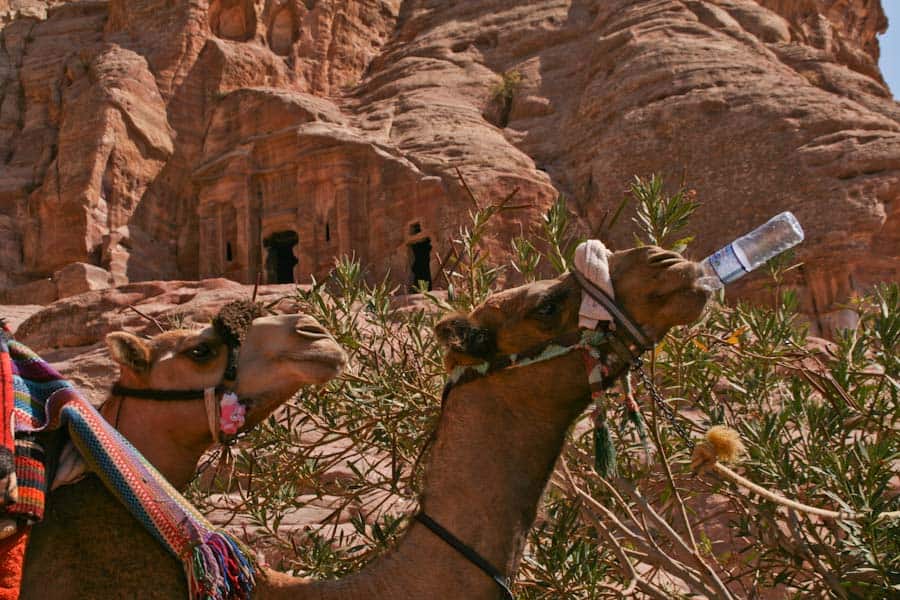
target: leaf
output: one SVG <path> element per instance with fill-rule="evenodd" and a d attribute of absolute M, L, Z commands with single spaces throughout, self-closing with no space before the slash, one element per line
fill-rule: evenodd
<path fill-rule="evenodd" d="M 696 236 L 688 236 L 678 240 L 673 243 L 672 249 L 676 252 L 680 253 L 684 251 L 690 243 L 692 243 Z"/>
<path fill-rule="evenodd" d="M 741 340 L 741 336 L 749 330 L 749 326 L 742 326 L 730 333 L 724 341 L 728 344 L 734 346 L 740 345 Z"/>

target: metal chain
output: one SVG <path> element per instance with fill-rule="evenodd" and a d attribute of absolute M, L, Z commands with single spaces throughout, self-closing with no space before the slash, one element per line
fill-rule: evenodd
<path fill-rule="evenodd" d="M 669 406 L 643 368 L 643 360 L 639 357 L 633 362 L 632 371 L 636 372 L 643 386 L 647 391 L 655 404 L 673 429 L 683 440 L 692 451 L 696 445 L 689 434 L 682 425 L 678 421 L 677 415 L 673 409 Z"/>

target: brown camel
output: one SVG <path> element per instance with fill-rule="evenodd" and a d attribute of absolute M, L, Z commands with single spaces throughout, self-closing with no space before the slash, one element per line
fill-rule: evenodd
<path fill-rule="evenodd" d="M 453 387 L 445 402 L 429 463 L 421 506 L 423 511 L 506 575 L 514 574 L 542 494 L 572 422 L 586 409 L 589 393 L 583 356 L 575 352 L 547 361 L 506 369 Z M 338 581 L 307 581 L 268 571 L 258 584 L 256 597 L 270 599 L 318 600 L 419 600 L 424 599 L 495 600 L 503 597 L 495 582 L 418 521 L 414 521 L 396 549 L 356 573 Z M 445 360 L 448 369 L 524 352 L 577 329 L 581 291 L 573 276 L 567 275 L 553 280 L 541 281 L 496 294 L 469 315 L 446 316 L 437 327 L 437 336 L 448 349 Z M 696 264 L 653 246 L 613 254 L 609 261 L 617 300 L 650 337 L 659 340 L 672 326 L 691 322 L 700 316 L 708 294 L 696 284 L 700 273 Z M 610 359 L 613 371 L 625 367 L 625 360 Z"/>
<path fill-rule="evenodd" d="M 448 398 L 439 423 L 421 504 L 427 513 L 506 574 L 514 574 L 539 501 L 570 425 L 588 404 L 588 389 L 582 357 L 575 352 L 549 361 L 502 371 L 454 388 Z M 185 598 L 187 591 L 181 565 L 167 553 L 93 481 L 91 489 L 70 498 L 77 486 L 58 489 L 53 498 L 68 509 L 53 516 L 65 545 L 61 559 L 47 546 L 41 554 L 47 565 L 34 565 L 27 598 Z M 355 574 L 338 581 L 310 581 L 263 569 L 258 575 L 255 597 L 330 600 L 495 599 L 501 597 L 495 583 L 418 522 L 414 522 L 396 549 Z M 498 293 L 470 315 L 446 317 L 437 328 L 438 338 L 448 347 L 446 362 L 449 369 L 532 348 L 561 334 L 577 331 L 580 289 L 569 275 Z M 660 339 L 670 327 L 697 319 L 708 297 L 696 284 L 700 272 L 695 264 L 657 248 L 647 247 L 614 254 L 609 263 L 618 301 L 652 338 Z"/>
<path fill-rule="evenodd" d="M 48 496 L 46 518 L 33 528 L 27 552 L 21 599 L 102 598 L 184 598 L 188 594 L 181 564 L 165 551 L 107 490 L 96 476 L 90 475 L 76 483 L 58 488 Z M 347 359 L 342 349 L 313 318 L 302 315 L 281 315 L 255 318 L 244 331 L 236 363 L 236 380 L 231 387 L 247 410 L 244 430 L 255 425 L 304 385 L 323 383 L 339 374 Z M 108 334 L 107 341 L 112 357 L 120 366 L 120 386 L 134 390 L 188 390 L 213 388 L 222 382 L 229 360 L 228 331 L 211 326 L 201 331 L 180 330 L 167 332 L 148 340 L 123 332 Z M 189 483 L 201 455 L 213 444 L 213 434 L 204 399 L 161 400 L 133 397 L 134 391 L 110 396 L 100 411 L 178 489 Z M 61 436 L 57 432 L 47 437 L 48 455 L 58 455 Z"/>

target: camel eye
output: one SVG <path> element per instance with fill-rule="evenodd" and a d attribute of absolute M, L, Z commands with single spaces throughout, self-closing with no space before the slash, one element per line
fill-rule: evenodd
<path fill-rule="evenodd" d="M 201 343 L 187 351 L 187 353 L 192 360 L 199 362 L 207 361 L 214 357 L 215 353 L 212 347 L 206 343 Z"/>
<path fill-rule="evenodd" d="M 560 303 L 554 299 L 550 301 L 546 301 L 540 304 L 534 311 L 535 315 L 541 318 L 549 318 L 557 315 L 560 311 Z"/>

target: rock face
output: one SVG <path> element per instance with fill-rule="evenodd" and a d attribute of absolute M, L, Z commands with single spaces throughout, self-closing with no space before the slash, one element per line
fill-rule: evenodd
<path fill-rule="evenodd" d="M 440 285 L 437 265 L 472 205 L 457 175 L 457 168 L 482 204 L 518 191 L 517 202 L 530 208 L 504 213 L 492 226 L 489 246 L 496 249 L 544 212 L 560 191 L 568 195 L 585 231 L 596 233 L 634 175 L 664 174 L 669 182 L 685 181 L 703 202 L 692 225 L 699 257 L 782 210 L 794 210 L 809 235 L 797 256 L 806 264 L 794 279 L 804 307 L 821 330 L 848 322 L 839 304 L 877 281 L 900 279 L 900 106 L 891 98 L 878 70 L 878 34 L 888 26 L 879 0 L 542 0 L 537 2 L 396 0 L 0 0 L 0 284 L 8 301 L 74 261 L 109 271 L 112 282 L 227 277 L 244 283 L 302 281 L 325 274 L 336 255 L 355 252 L 377 277 L 389 273 L 401 285 L 429 275 Z M 729 292 L 764 300 L 770 296 L 762 277 L 752 278 Z M 629 243 L 632 227 L 626 217 L 605 233 L 615 245 Z"/>

